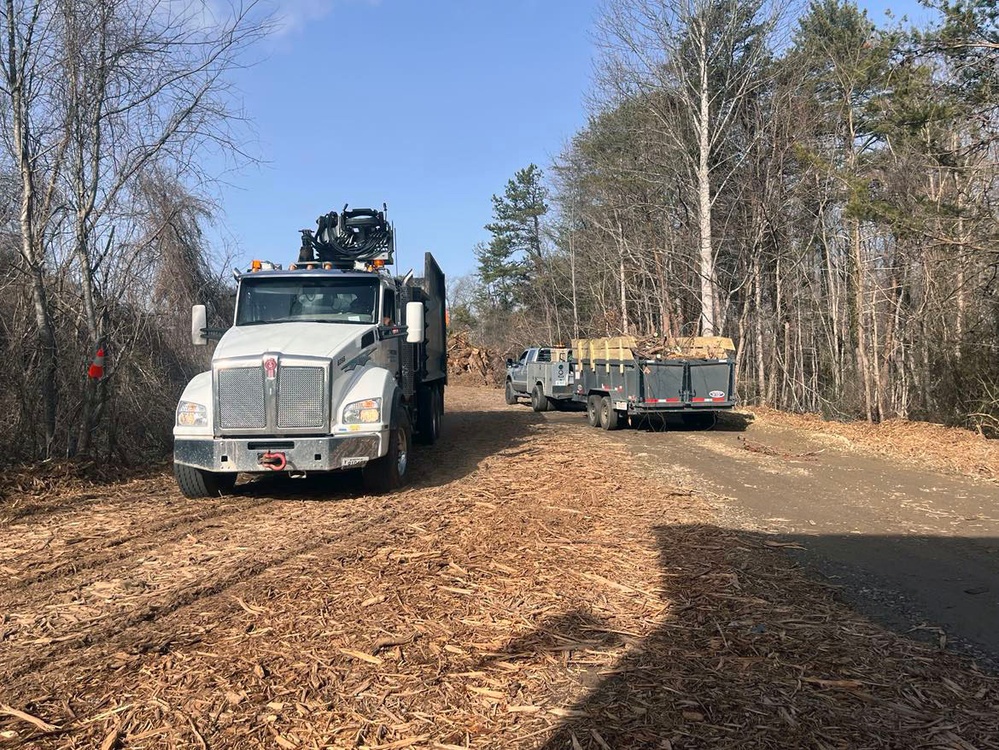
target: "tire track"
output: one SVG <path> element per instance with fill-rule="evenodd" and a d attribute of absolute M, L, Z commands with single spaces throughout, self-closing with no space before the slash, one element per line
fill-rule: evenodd
<path fill-rule="evenodd" d="M 86 623 L 80 632 L 57 636 L 51 643 L 26 642 L 31 656 L 18 661 L 16 655 L 21 649 L 15 650 L 15 659 L 10 659 L 0 650 L 0 663 L 7 663 L 7 680 L 12 681 L 32 673 L 65 669 L 77 662 L 72 654 L 103 644 L 103 650 L 118 650 L 139 638 L 134 629 L 153 624 L 189 606 L 211 598 L 216 599 L 230 589 L 245 583 L 302 555 L 359 533 L 399 514 L 395 509 L 387 509 L 374 516 L 366 515 L 346 524 L 285 549 L 279 554 L 254 559 L 247 564 L 237 563 L 226 567 L 226 573 L 194 585 L 179 580 L 167 590 L 164 599 L 152 599 L 122 616 L 114 612 Z M 212 610 L 216 615 L 236 609 L 238 605 L 229 603 Z M 311 536 L 312 527 L 303 528 L 299 538 Z M 86 659 L 91 659 L 94 655 L 87 650 Z M 304 515 L 302 510 L 292 516 Z"/>
<path fill-rule="evenodd" d="M 196 533 L 208 527 L 220 518 L 232 514 L 244 514 L 272 503 L 273 499 L 256 499 L 251 502 L 219 504 L 206 513 L 200 512 L 195 515 L 180 513 L 161 523 L 144 527 L 140 536 L 124 533 L 90 549 L 81 556 L 70 557 L 26 576 L 14 578 L 6 588 L 6 592 L 16 592 L 57 578 L 66 573 L 73 575 L 136 555 L 177 540 L 188 534 Z M 11 563 L 23 565 L 24 560 L 19 557 L 4 563 L 8 567 L 12 567 Z M 42 550 L 34 550 L 22 554 L 38 556 Z M 0 607 L 5 602 L 0 596 Z"/>

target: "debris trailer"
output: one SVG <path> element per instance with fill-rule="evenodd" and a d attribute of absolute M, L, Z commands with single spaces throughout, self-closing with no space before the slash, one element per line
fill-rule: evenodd
<path fill-rule="evenodd" d="M 581 339 L 573 342 L 576 400 L 585 403 L 590 426 L 611 430 L 648 419 L 677 415 L 689 426 L 704 428 L 713 427 L 719 411 L 734 409 L 736 404 L 734 346 L 731 340 L 723 337 L 695 337 L 677 342 L 664 355 L 644 356 L 637 352 L 638 344 L 632 337 Z"/>
<path fill-rule="evenodd" d="M 303 230 L 298 261 L 285 269 L 274 263 L 255 259 L 246 273 L 238 273 L 234 324 L 226 330 L 208 329 L 206 307 L 198 304 L 192 310 L 192 342 L 198 346 L 218 338 L 210 370 L 195 376 L 186 387 L 177 406 L 174 433 L 174 470 L 182 494 L 194 498 L 224 494 L 233 488 L 238 473 L 282 473 L 298 478 L 310 473 L 360 469 L 366 491 L 385 492 L 406 484 L 413 441 L 432 445 L 440 435 L 447 378 L 444 275 L 431 253 L 425 255 L 424 277 L 394 276 L 388 268 L 394 261 L 394 231 L 383 210 L 345 208 L 319 217 L 316 230 Z"/>

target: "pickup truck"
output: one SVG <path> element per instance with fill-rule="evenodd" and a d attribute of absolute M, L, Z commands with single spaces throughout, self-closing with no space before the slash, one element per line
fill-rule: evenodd
<path fill-rule="evenodd" d="M 517 404 L 520 397 L 529 397 L 532 408 L 538 412 L 559 408 L 574 399 L 575 376 L 571 364 L 570 349 L 561 347 L 535 347 L 526 349 L 517 361 L 510 359 L 506 360 L 507 372 L 505 387 L 505 400 L 508 405 Z"/>

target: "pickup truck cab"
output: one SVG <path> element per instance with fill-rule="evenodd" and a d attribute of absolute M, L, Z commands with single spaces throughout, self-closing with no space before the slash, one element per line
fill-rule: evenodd
<path fill-rule="evenodd" d="M 520 397 L 529 397 L 531 404 L 535 411 L 546 411 L 551 408 L 557 408 L 573 399 L 575 377 L 570 362 L 570 349 L 562 347 L 535 347 L 524 350 L 518 360 L 508 359 L 505 392 L 506 404 L 517 404 Z"/>

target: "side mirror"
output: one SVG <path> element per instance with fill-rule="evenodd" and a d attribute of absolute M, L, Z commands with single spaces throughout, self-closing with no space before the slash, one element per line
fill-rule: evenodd
<path fill-rule="evenodd" d="M 424 317 L 425 313 L 423 303 L 419 302 L 408 302 L 406 305 L 406 318 L 407 332 L 406 339 L 407 343 L 417 344 L 425 342 L 425 321 Z"/>
<path fill-rule="evenodd" d="M 192 307 L 191 340 L 193 345 L 198 346 L 202 346 L 207 345 L 208 339 L 205 330 L 207 327 L 207 310 L 205 305 L 195 305 Z"/>
<path fill-rule="evenodd" d="M 512 367 L 514 363 L 514 362 L 511 358 L 507 358 L 506 361 L 506 366 L 508 367 Z"/>

